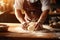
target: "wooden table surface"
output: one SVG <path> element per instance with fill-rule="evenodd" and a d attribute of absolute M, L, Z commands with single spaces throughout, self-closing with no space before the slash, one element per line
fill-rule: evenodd
<path fill-rule="evenodd" d="M 20 24 L 19 23 L 0 23 L 0 24 L 3 24 L 9 26 L 9 29 L 8 29 L 9 32 L 0 32 L 0 37 L 19 37 L 19 38 L 56 38 L 56 37 L 60 37 L 60 33 L 42 33 L 42 32 L 26 32 L 24 33 L 24 32 L 20 32 L 21 30 L 20 31 L 19 30 L 14 30 L 14 28 L 18 27 Z M 58 34 L 57 36 L 56 34 Z M 18 31 L 18 32 L 17 31 Z"/>

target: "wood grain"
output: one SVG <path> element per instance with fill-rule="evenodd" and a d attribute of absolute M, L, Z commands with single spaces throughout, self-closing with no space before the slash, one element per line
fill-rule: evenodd
<path fill-rule="evenodd" d="M 8 37 L 20 37 L 33 38 L 53 38 L 57 37 L 55 33 L 45 33 L 38 31 L 36 31 L 32 32 L 34 31 L 29 31 L 21 29 L 20 25 L 22 24 L 19 23 L 0 23 L 0 24 L 4 24 L 9 26 L 8 31 L 10 32 L 6 33 L 8 32 L 4 33 L 0 33 L 0 36 L 3 36 L 1 35 Z M 8 33 L 11 32 L 13 33 Z M 16 30 L 16 28 L 17 28 L 17 29 Z"/>

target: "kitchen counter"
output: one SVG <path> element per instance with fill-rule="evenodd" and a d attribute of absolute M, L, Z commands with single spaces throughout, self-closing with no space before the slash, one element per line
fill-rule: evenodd
<path fill-rule="evenodd" d="M 10 30 L 7 31 L 7 32 L 0 32 L 0 39 L 3 39 L 3 38 L 9 40 L 10 38 L 11 40 L 15 39 L 15 40 L 17 40 L 17 39 L 24 39 L 25 38 L 25 40 L 27 39 L 31 40 L 34 39 L 37 40 L 37 39 L 42 39 L 45 38 L 45 39 L 59 38 L 60 37 L 60 33 L 54 33 L 54 32 L 51 32 L 51 33 L 50 32 L 49 33 L 43 33 L 43 32 L 20 32 L 21 30 L 19 31 L 19 30 L 17 30 L 16 31 L 13 29 L 21 25 L 19 23 L 0 23 L 0 24 L 3 24 L 8 26 Z M 13 31 L 15 31 L 13 32 Z M 13 31 L 12 31 L 13 30 Z M 18 32 L 17 32 L 18 31 Z M 8 38 L 8 39 L 7 38 Z"/>

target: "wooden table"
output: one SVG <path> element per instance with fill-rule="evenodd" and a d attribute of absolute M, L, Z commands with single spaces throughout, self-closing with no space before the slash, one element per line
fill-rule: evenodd
<path fill-rule="evenodd" d="M 14 31 L 14 32 L 10 30 L 14 30 L 15 27 L 17 27 L 21 24 L 17 23 L 0 23 L 1 24 L 3 24 L 9 26 L 10 31 L 9 29 L 8 31 L 10 32 L 0 32 L 0 39 L 6 38 L 7 39 L 8 38 L 9 39 L 13 38 L 11 39 L 17 39 L 15 40 L 19 39 L 23 39 L 23 38 L 31 40 L 34 39 L 38 40 L 37 39 L 37 38 L 39 39 L 43 38 L 42 39 L 44 38 L 48 39 L 52 38 L 50 39 L 55 38 L 56 38 L 60 37 L 60 34 L 59 36 L 60 33 L 45 33 L 37 32 L 38 33 L 34 32 L 24 32 L 26 33 L 22 32 L 24 33 L 20 32 L 16 32 Z M 17 29 L 17 31 L 18 31 L 18 30 Z M 58 35 L 57 36 L 57 34 L 58 34 Z"/>

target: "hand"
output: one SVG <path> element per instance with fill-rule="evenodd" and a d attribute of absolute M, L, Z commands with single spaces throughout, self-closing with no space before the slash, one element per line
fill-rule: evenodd
<path fill-rule="evenodd" d="M 26 22 L 22 24 L 22 28 L 25 30 L 27 30 L 28 24 L 27 22 Z"/>
<path fill-rule="evenodd" d="M 37 21 L 33 27 L 35 26 L 35 29 L 33 30 L 37 31 L 41 30 L 43 27 L 41 23 L 37 23 Z"/>

